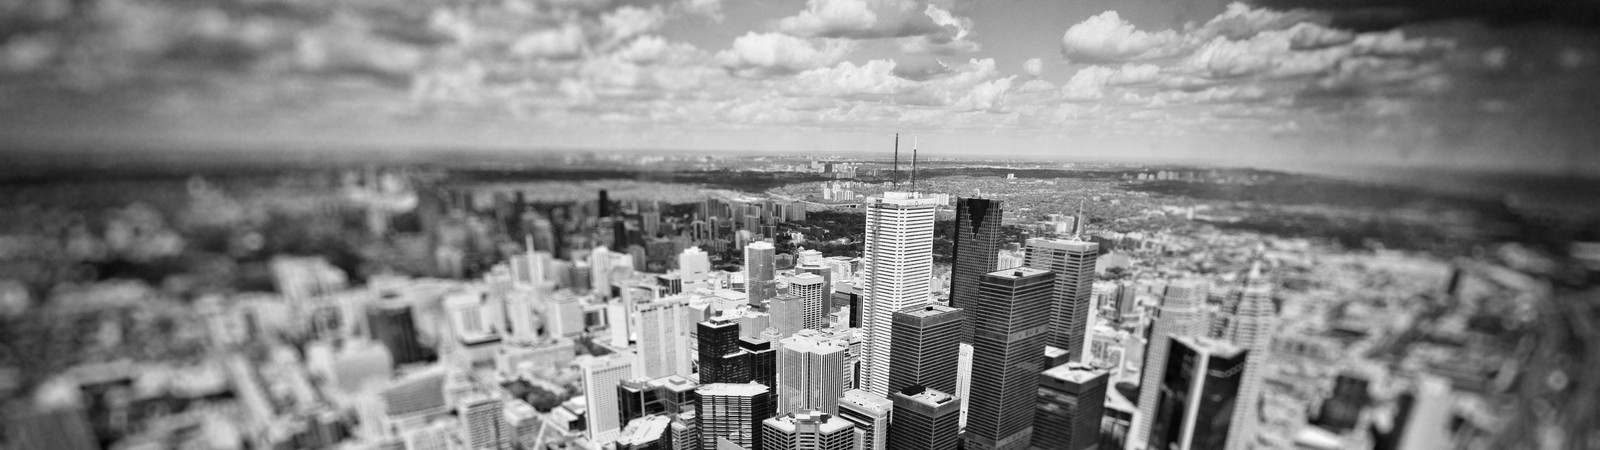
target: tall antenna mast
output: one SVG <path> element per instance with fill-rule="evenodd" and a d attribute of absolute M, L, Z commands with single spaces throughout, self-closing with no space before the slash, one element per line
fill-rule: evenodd
<path fill-rule="evenodd" d="M 895 136 L 894 154 L 893 163 L 892 181 L 897 183 L 898 179 L 898 133 L 896 133 Z"/>
<path fill-rule="evenodd" d="M 912 171 L 911 178 L 912 192 L 916 191 L 917 162 L 918 141 L 918 137 L 914 136 Z"/>

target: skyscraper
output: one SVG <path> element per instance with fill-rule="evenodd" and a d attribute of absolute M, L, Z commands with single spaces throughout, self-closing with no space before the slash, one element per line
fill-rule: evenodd
<path fill-rule="evenodd" d="M 717 438 L 724 438 L 748 450 L 763 450 L 762 421 L 775 415 L 771 409 L 770 392 L 769 387 L 754 383 L 734 384 L 718 383 L 704 385 L 696 391 L 699 398 L 695 413 L 699 420 L 699 431 L 702 449 L 717 449 Z"/>
<path fill-rule="evenodd" d="M 670 375 L 687 375 L 691 373 L 691 360 L 696 356 L 690 354 L 688 342 L 691 329 L 686 329 L 683 317 L 690 313 L 683 297 L 666 297 L 652 302 L 639 305 L 638 310 L 640 357 L 644 375 L 652 379 Z"/>
<path fill-rule="evenodd" d="M 1044 270 L 1025 267 L 987 273 L 980 278 L 979 297 L 970 312 L 974 321 L 972 374 L 964 448 L 975 450 L 1009 450 L 1026 448 L 1031 441 L 1039 372 L 1050 323 L 1049 312 L 1055 273 Z"/>
<path fill-rule="evenodd" d="M 1098 255 L 1098 244 L 1084 241 L 1057 239 L 1029 239 L 1024 266 L 1052 271 L 1056 273 L 1051 315 L 1049 344 L 1067 351 L 1071 361 L 1083 361 L 1088 319 L 1093 310 L 1091 298 L 1092 284 L 1095 279 L 1095 266 Z"/>
<path fill-rule="evenodd" d="M 889 431 L 887 450 L 952 450 L 958 447 L 960 427 L 959 420 L 961 400 L 947 393 L 914 385 L 895 392 L 893 400 L 895 414 L 894 422 Z"/>
<path fill-rule="evenodd" d="M 786 414 L 763 421 L 763 449 L 768 450 L 854 450 L 856 443 L 855 427 L 852 423 L 834 415 L 815 411 L 805 411 Z"/>
<path fill-rule="evenodd" d="M 830 293 L 826 286 L 824 277 L 809 273 L 805 273 L 789 278 L 789 294 L 802 299 L 802 328 L 813 329 L 822 329 L 828 325 L 828 314 L 830 310 L 829 300 Z"/>
<path fill-rule="evenodd" d="M 757 306 L 762 306 L 777 293 L 777 284 L 775 278 L 775 249 L 770 242 L 761 241 L 751 243 L 745 247 L 744 260 L 746 276 L 746 290 L 749 304 Z"/>
<path fill-rule="evenodd" d="M 864 244 L 865 278 L 863 293 L 866 366 L 864 376 L 867 390 L 885 398 L 889 394 L 888 380 L 892 319 L 893 313 L 907 307 L 924 305 L 930 301 L 929 295 L 932 264 L 933 229 L 937 199 L 907 192 L 886 192 L 883 197 L 870 199 L 867 204 Z"/>
<path fill-rule="evenodd" d="M 683 278 L 683 282 L 686 290 L 702 286 L 711 269 L 708 255 L 700 247 L 691 246 L 683 250 L 678 257 L 678 269 Z"/>
<path fill-rule="evenodd" d="M 1104 416 L 1104 405 L 1109 382 L 1109 373 L 1075 363 L 1066 363 L 1048 369 L 1039 375 L 1040 383 L 1034 427 L 1033 447 L 1047 449 L 1081 450 L 1097 448 L 1101 438 L 1101 423 Z"/>
<path fill-rule="evenodd" d="M 431 352 L 418 341 L 418 336 L 410 305 L 399 302 L 380 302 L 367 310 L 368 329 L 373 339 L 383 344 L 390 352 L 396 366 L 424 361 L 430 357 Z"/>
<path fill-rule="evenodd" d="M 1244 350 L 1225 342 L 1202 337 L 1184 336 L 1171 338 L 1170 357 L 1163 368 L 1154 414 L 1151 419 L 1151 432 L 1145 448 L 1182 450 L 1201 449 L 1221 449 L 1226 445 L 1231 419 L 1236 403 L 1242 370 L 1248 355 Z"/>
<path fill-rule="evenodd" d="M 504 417 L 503 401 L 485 393 L 480 393 L 468 397 L 458 402 L 458 414 L 465 429 L 463 435 L 467 441 L 469 448 L 478 449 L 486 448 L 493 449 L 500 448 L 501 432 L 501 427 Z"/>
<path fill-rule="evenodd" d="M 615 439 L 623 424 L 620 419 L 620 405 L 617 387 L 625 380 L 633 379 L 639 376 L 633 356 L 626 353 L 619 353 L 582 361 L 580 366 L 584 391 L 588 403 L 587 426 L 586 434 L 592 441 L 609 441 Z"/>
<path fill-rule="evenodd" d="M 886 450 L 894 402 L 886 398 L 860 389 L 854 389 L 845 392 L 839 401 L 839 416 L 854 424 L 862 442 L 861 450 Z"/>
<path fill-rule="evenodd" d="M 847 352 L 846 348 L 807 336 L 794 336 L 780 340 L 779 351 L 780 414 L 806 410 L 815 410 L 830 414 L 838 414 L 837 402 L 844 390 L 842 373 Z"/>
<path fill-rule="evenodd" d="M 919 307 L 909 307 L 895 313 L 891 330 L 894 337 L 891 348 L 889 386 L 894 393 L 912 385 L 921 386 L 947 393 L 956 393 L 960 342 L 965 321 L 963 309 L 934 304 Z"/>
<path fill-rule="evenodd" d="M 805 318 L 805 307 L 803 299 L 790 293 L 777 295 L 769 300 L 768 310 L 770 314 L 773 326 L 780 337 L 787 337 L 804 328 Z"/>
<path fill-rule="evenodd" d="M 1225 332 L 1225 337 L 1230 343 L 1247 351 L 1250 356 L 1246 361 L 1239 388 L 1238 405 L 1234 410 L 1228 437 L 1228 450 L 1244 450 L 1254 441 L 1258 422 L 1259 401 L 1265 363 L 1276 321 L 1276 313 L 1272 298 L 1272 284 L 1261 274 L 1258 262 L 1253 265 L 1245 286 L 1230 316 L 1229 325 Z"/>
<path fill-rule="evenodd" d="M 1203 331 L 1203 316 L 1199 307 L 1204 301 L 1207 286 L 1195 280 L 1180 280 L 1169 283 L 1165 290 L 1164 299 L 1159 314 L 1151 330 L 1145 353 L 1138 402 L 1138 413 L 1134 419 L 1133 436 L 1128 439 L 1134 443 L 1149 442 L 1151 438 L 1151 419 L 1155 413 L 1157 400 L 1167 361 L 1172 338 L 1201 335 Z"/>
<path fill-rule="evenodd" d="M 979 198 L 956 198 L 956 221 L 953 239 L 950 307 L 964 307 L 978 297 L 977 284 L 980 276 L 995 270 L 1001 236 L 1000 230 L 1003 213 L 1003 201 Z M 970 334 L 970 324 L 966 330 Z"/>
<path fill-rule="evenodd" d="M 700 382 L 704 384 L 723 383 L 742 383 L 755 382 L 771 388 L 776 393 L 777 355 L 770 342 L 760 339 L 740 336 L 738 324 L 724 317 L 716 317 L 710 321 L 698 323 L 698 353 L 700 364 Z M 775 404 L 767 406 L 769 410 L 776 410 L 778 398 L 775 394 L 765 397 Z"/>

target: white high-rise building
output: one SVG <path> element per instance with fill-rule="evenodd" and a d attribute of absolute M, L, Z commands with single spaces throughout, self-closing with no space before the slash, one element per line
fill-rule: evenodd
<path fill-rule="evenodd" d="M 866 390 L 882 397 L 887 397 L 892 315 L 907 307 L 925 305 L 931 301 L 930 288 L 933 234 L 937 199 L 907 192 L 886 192 L 882 198 L 871 198 L 867 203 L 864 245 L 863 323 L 866 345 L 864 375 Z"/>
<path fill-rule="evenodd" d="M 579 364 L 581 372 L 584 391 L 588 406 L 586 435 L 591 441 L 604 442 L 615 440 L 623 425 L 619 413 L 618 385 L 623 381 L 640 377 L 634 356 L 627 353 L 617 353 L 602 357 L 580 360 Z"/>
<path fill-rule="evenodd" d="M 1276 313 L 1272 298 L 1272 285 L 1268 279 L 1262 276 L 1258 261 L 1253 267 L 1231 317 L 1225 338 L 1234 345 L 1247 351 L 1249 356 L 1245 362 L 1245 368 L 1240 380 L 1239 393 L 1228 433 L 1227 446 L 1228 450 L 1243 450 L 1251 447 L 1250 443 L 1254 442 L 1259 420 L 1258 414 L 1263 372 L 1276 322 Z"/>
<path fill-rule="evenodd" d="M 496 332 L 496 329 L 491 322 L 491 318 L 485 301 L 486 293 L 476 290 L 468 290 L 447 294 L 443 301 L 454 335 L 458 341 L 468 341 L 480 339 Z"/>
<path fill-rule="evenodd" d="M 764 241 L 750 243 L 744 247 L 744 261 L 746 277 L 746 291 L 750 305 L 764 306 L 764 302 L 777 295 L 777 282 L 775 276 L 775 248 L 772 243 Z"/>
<path fill-rule="evenodd" d="M 859 389 L 847 390 L 839 400 L 839 416 L 855 425 L 861 444 L 857 448 L 863 450 L 885 450 L 887 446 L 888 434 L 894 406 L 892 400 Z"/>
<path fill-rule="evenodd" d="M 803 410 L 817 410 L 832 415 L 838 414 L 838 399 L 843 396 L 844 384 L 840 374 L 843 370 L 847 352 L 846 348 L 835 344 L 832 339 L 821 339 L 810 336 L 794 336 L 780 340 L 778 361 L 780 406 L 778 413 L 791 413 Z"/>
<path fill-rule="evenodd" d="M 694 320 L 684 321 L 684 315 L 690 314 L 686 296 L 672 296 L 639 305 L 639 335 L 640 357 L 645 375 L 652 379 L 673 375 L 687 376 L 692 373 L 691 361 L 696 357 L 691 351 L 690 345 L 694 331 Z"/>
<path fill-rule="evenodd" d="M 701 248 L 692 246 L 683 250 L 678 256 L 678 269 L 683 281 L 685 291 L 692 290 L 691 286 L 699 287 L 703 284 L 711 269 L 708 255 Z"/>
<path fill-rule="evenodd" d="M 802 327 L 808 329 L 824 329 L 828 323 L 829 301 L 823 277 L 808 273 L 789 277 L 789 294 L 800 298 L 802 302 Z"/>
<path fill-rule="evenodd" d="M 602 298 L 611 298 L 611 272 L 614 265 L 612 253 L 604 246 L 597 246 L 590 252 L 588 260 L 591 270 L 590 289 Z"/>
<path fill-rule="evenodd" d="M 1206 284 L 1195 280 L 1177 280 L 1166 286 L 1165 298 L 1159 315 L 1152 329 L 1142 370 L 1137 413 L 1133 419 L 1133 434 L 1127 441 L 1129 448 L 1138 448 L 1149 441 L 1153 416 L 1156 412 L 1160 388 L 1173 338 L 1203 336 L 1205 332 L 1204 318 L 1200 308 L 1206 298 Z"/>

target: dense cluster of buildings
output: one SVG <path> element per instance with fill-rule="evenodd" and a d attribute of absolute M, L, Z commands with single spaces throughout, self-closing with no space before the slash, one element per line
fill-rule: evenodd
<path fill-rule="evenodd" d="M 805 208 L 790 202 L 705 200 L 687 222 L 661 220 L 660 205 L 617 212 L 603 195 L 586 236 L 566 236 L 574 227 L 551 224 L 564 213 L 513 214 L 525 248 L 472 281 L 380 276 L 353 287 L 338 269 L 316 259 L 281 258 L 271 266 L 279 296 L 229 300 L 204 312 L 207 333 L 225 354 L 212 368 L 227 388 L 198 390 L 200 399 L 224 395 L 234 401 L 163 427 L 125 431 L 154 447 L 178 440 L 205 448 L 352 448 L 442 450 L 582 448 L 628 450 L 801 450 L 1244 449 L 1282 446 L 1262 431 L 1274 355 L 1315 351 L 1275 337 L 1280 326 L 1272 262 L 1257 250 L 1247 260 L 1250 269 L 1221 280 L 1188 273 L 1148 278 L 1106 277 L 1105 265 L 1131 267 L 1126 255 L 1103 253 L 1100 242 L 1149 242 L 1136 235 L 1089 237 L 1083 216 L 1051 219 L 1065 225 L 1009 249 L 1000 232 L 1006 204 L 993 199 L 955 198 L 955 243 L 948 290 L 938 288 L 932 252 L 936 211 L 953 206 L 949 197 L 892 191 L 861 203 L 866 218 L 861 258 L 826 257 L 811 249 L 780 255 L 771 242 L 776 222 L 805 219 Z M 96 430 L 129 406 L 104 390 L 138 389 L 140 368 L 121 368 L 89 378 L 65 374 L 53 387 L 73 394 L 54 396 L 6 430 L 19 448 L 99 449 Z M 1304 448 L 1425 440 L 1442 432 L 1450 383 L 1431 377 L 1406 393 L 1415 399 L 1368 440 L 1345 438 L 1372 424 L 1367 376 L 1342 374 L 1319 408 L 1322 431 L 1294 442 Z M 706 248 L 733 246 L 744 255 L 738 271 L 715 270 Z M 251 345 L 296 336 L 288 345 Z"/>

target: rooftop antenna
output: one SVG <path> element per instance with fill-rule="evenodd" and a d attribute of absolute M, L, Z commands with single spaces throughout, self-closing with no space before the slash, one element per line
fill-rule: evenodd
<path fill-rule="evenodd" d="M 911 189 L 914 193 L 916 190 L 917 161 L 918 137 L 914 136 L 911 182 Z"/>
<path fill-rule="evenodd" d="M 897 183 L 898 179 L 898 132 L 895 136 L 893 167 L 892 180 Z"/>

